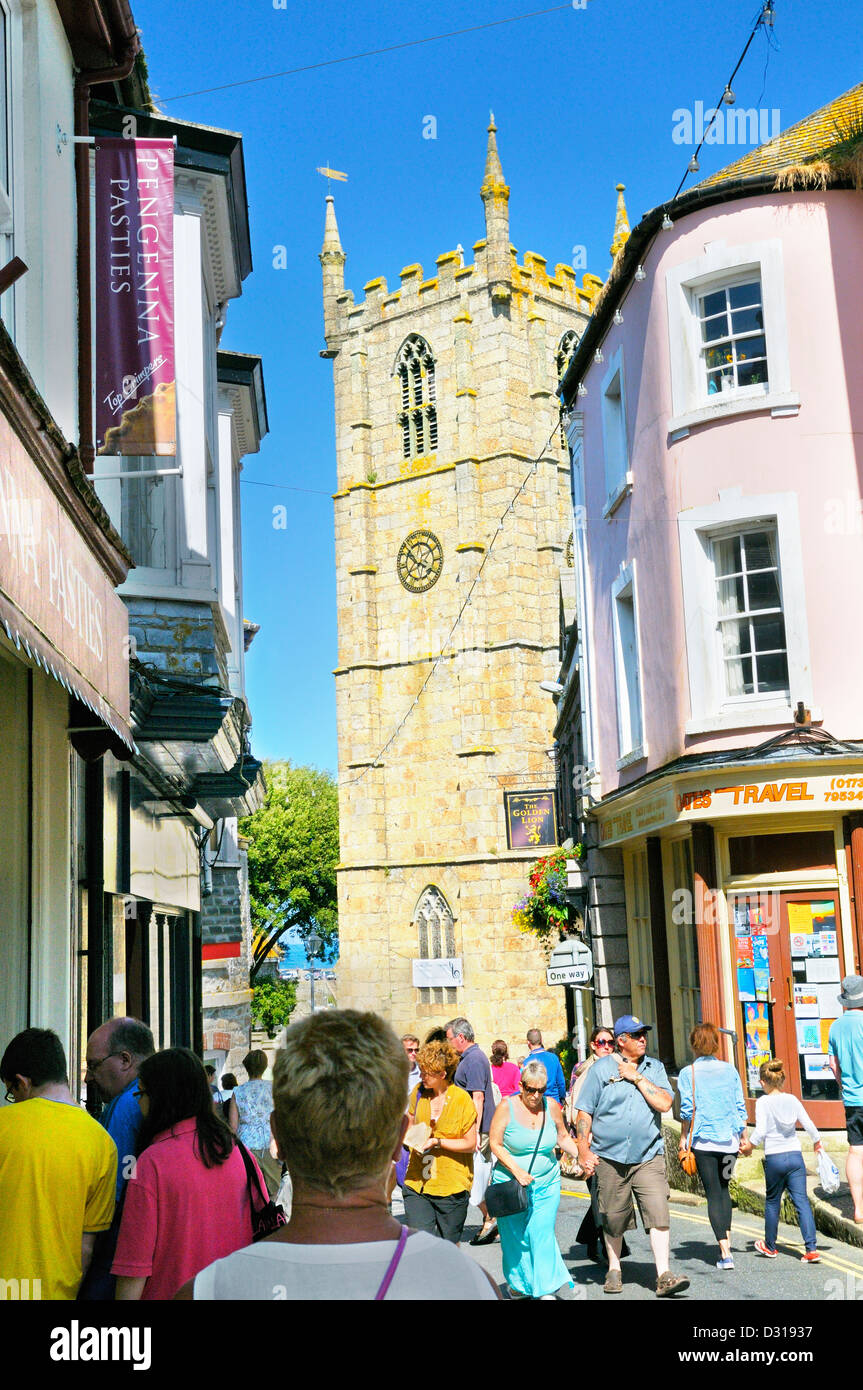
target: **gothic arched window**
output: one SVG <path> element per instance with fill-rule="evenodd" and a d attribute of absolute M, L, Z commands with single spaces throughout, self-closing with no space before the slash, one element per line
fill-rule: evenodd
<path fill-rule="evenodd" d="M 454 916 L 445 897 L 436 886 L 430 885 L 425 888 L 416 905 L 413 920 L 417 931 L 418 955 L 420 959 L 452 959 L 455 955 Z M 455 988 L 443 987 L 430 988 L 428 993 L 429 1001 L 437 1003 L 455 1003 L 456 993 Z"/>
<path fill-rule="evenodd" d="M 400 390 L 400 408 L 398 419 L 402 435 L 403 458 L 408 459 L 430 454 L 437 449 L 437 425 L 435 395 L 435 364 L 429 345 L 421 336 L 413 334 L 406 339 L 399 353 L 396 366 Z"/>
<path fill-rule="evenodd" d="M 558 384 L 562 379 L 574 352 L 580 340 L 580 336 L 576 330 L 569 330 L 563 334 L 559 343 L 556 356 L 556 367 Z M 560 425 L 560 437 L 561 445 L 565 450 L 567 446 L 566 434 L 563 423 Z"/>

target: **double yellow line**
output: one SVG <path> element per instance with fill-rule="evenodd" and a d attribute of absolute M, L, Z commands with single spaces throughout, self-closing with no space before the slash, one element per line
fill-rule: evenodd
<path fill-rule="evenodd" d="M 820 1262 L 823 1266 L 850 1273 L 863 1278 L 863 1249 L 861 1249 L 859 1261 L 855 1263 L 831 1252 L 822 1253 Z M 763 1224 L 753 1224 L 741 1219 L 736 1211 L 733 1220 L 733 1231 L 740 1234 L 758 1237 L 763 1235 Z M 709 1227 L 709 1221 L 707 1216 L 688 1211 L 683 1211 L 672 1203 L 672 1220 L 678 1219 Z M 562 1188 L 562 1195 L 587 1201 L 588 1197 L 586 1193 Z"/>

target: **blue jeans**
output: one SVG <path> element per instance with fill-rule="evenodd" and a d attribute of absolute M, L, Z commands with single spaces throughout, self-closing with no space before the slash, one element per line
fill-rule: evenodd
<path fill-rule="evenodd" d="M 782 1195 L 787 1186 L 797 1214 L 801 1231 L 807 1252 L 816 1250 L 816 1228 L 806 1189 L 806 1171 L 801 1151 L 795 1151 L 766 1155 L 764 1161 L 766 1188 L 765 1219 L 765 1243 L 769 1249 L 775 1250 Z"/>

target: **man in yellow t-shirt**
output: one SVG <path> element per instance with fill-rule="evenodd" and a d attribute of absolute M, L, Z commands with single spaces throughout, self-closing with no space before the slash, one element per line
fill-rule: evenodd
<path fill-rule="evenodd" d="M 116 1145 L 104 1129 L 76 1103 L 69 1090 L 66 1060 L 61 1041 L 52 1030 L 32 1028 L 19 1033 L 8 1046 L 0 1063 L 0 1076 L 10 1103 L 0 1109 L 0 1297 L 73 1301 L 91 1257 L 96 1233 L 109 1229 L 114 1211 L 117 1159 Z"/>

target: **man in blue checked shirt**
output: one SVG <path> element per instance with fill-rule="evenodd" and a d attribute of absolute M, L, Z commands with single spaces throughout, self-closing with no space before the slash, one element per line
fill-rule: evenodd
<path fill-rule="evenodd" d="M 634 1197 L 649 1237 L 657 1271 L 656 1296 L 664 1297 L 687 1289 L 690 1281 L 669 1271 L 670 1221 L 661 1116 L 671 1110 L 673 1101 L 669 1080 L 661 1062 L 647 1056 L 647 1035 L 652 1027 L 631 1014 L 614 1022 L 614 1037 L 619 1052 L 594 1063 L 579 1094 L 575 1136 L 586 1178 L 597 1173 L 599 1205 L 609 1262 L 604 1292 L 610 1294 L 622 1292 L 621 1248 L 625 1232 L 635 1226 Z"/>

